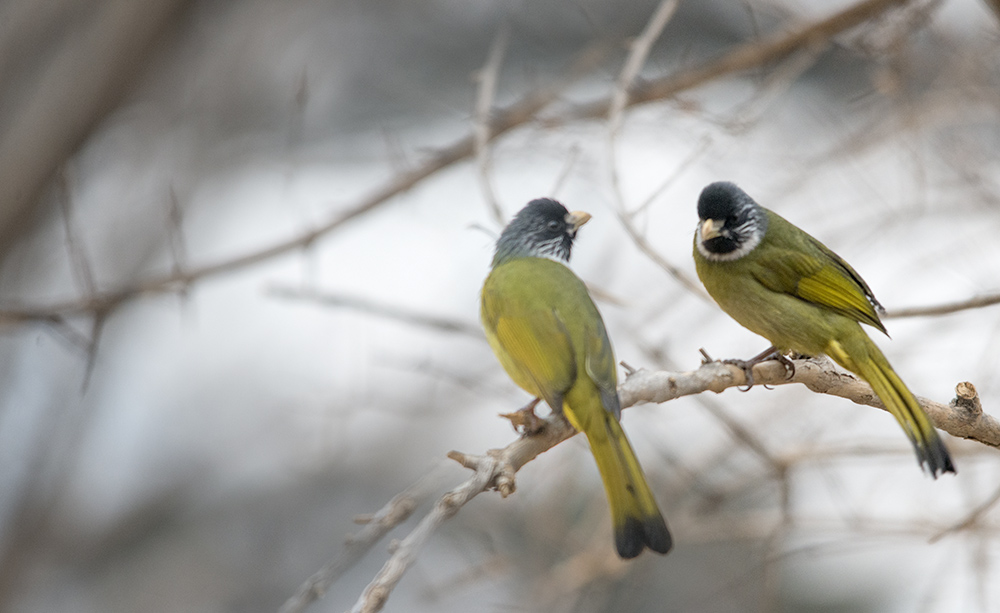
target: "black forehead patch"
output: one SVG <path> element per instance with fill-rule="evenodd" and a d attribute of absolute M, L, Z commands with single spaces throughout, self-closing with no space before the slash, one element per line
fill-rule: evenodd
<path fill-rule="evenodd" d="M 705 187 L 702 191 L 698 201 L 698 214 L 700 219 L 724 219 L 736 215 L 744 203 L 749 200 L 749 196 L 733 183 L 721 181 L 713 183 Z"/>

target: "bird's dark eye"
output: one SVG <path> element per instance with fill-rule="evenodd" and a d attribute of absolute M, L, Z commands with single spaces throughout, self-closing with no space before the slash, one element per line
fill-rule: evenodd
<path fill-rule="evenodd" d="M 558 221 L 554 220 L 547 221 L 547 228 L 551 231 L 555 232 L 560 230 L 561 225 Z"/>

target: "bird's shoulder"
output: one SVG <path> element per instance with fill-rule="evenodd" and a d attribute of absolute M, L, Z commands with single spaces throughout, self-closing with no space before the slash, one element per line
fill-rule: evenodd
<path fill-rule="evenodd" d="M 493 268 L 487 278 L 483 288 L 484 298 L 489 294 L 510 304 L 524 304 L 534 308 L 545 306 L 558 309 L 574 305 L 593 304 L 585 285 L 566 265 L 546 258 L 525 257 L 510 260 Z"/>
<path fill-rule="evenodd" d="M 754 259 L 756 265 L 753 271 L 758 280 L 770 289 L 791 294 L 803 300 L 835 310 L 860 322 L 866 323 L 884 332 L 877 310 L 880 306 L 866 282 L 846 261 L 818 240 L 772 211 L 768 211 L 769 225 L 767 234 L 759 246 L 759 252 Z"/>

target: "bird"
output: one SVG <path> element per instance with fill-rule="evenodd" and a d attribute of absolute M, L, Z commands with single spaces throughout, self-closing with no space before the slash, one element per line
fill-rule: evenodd
<path fill-rule="evenodd" d="M 863 278 L 844 260 L 818 240 L 775 213 L 763 207 L 732 182 L 721 181 L 709 184 L 700 193 L 697 209 L 700 222 L 695 232 L 693 252 L 697 273 L 704 286 L 720 308 L 747 329 L 768 339 L 773 346 L 742 364 L 752 386 L 751 368 L 756 362 L 779 358 L 786 366 L 792 364 L 785 355 L 790 352 L 813 356 L 823 354 L 869 383 L 890 413 L 895 417 L 913 445 L 919 465 L 935 478 L 942 472 L 956 473 L 950 454 L 922 407 L 860 324 L 871 326 L 888 336 L 878 312 L 884 310 Z"/>
<path fill-rule="evenodd" d="M 620 423 L 621 406 L 617 392 L 616 362 L 605 324 L 584 283 L 567 266 L 578 229 L 592 217 L 585 212 L 571 212 L 554 199 L 542 198 L 531 201 L 512 218 L 497 240 L 491 268 L 481 291 L 481 320 L 488 341 L 497 358 L 513 381 L 532 396 L 543 399 L 555 413 L 561 413 L 575 429 L 586 435 L 602 479 L 609 504 L 617 552 L 624 560 L 636 557 L 646 548 L 665 555 L 672 547 L 672 537 L 638 461 Z"/>

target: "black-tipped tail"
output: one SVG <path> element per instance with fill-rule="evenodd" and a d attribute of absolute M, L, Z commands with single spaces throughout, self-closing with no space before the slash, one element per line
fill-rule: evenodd
<path fill-rule="evenodd" d="M 662 516 L 658 515 L 641 518 L 632 516 L 626 518 L 623 524 L 615 527 L 615 539 L 617 551 L 621 558 L 630 559 L 638 556 L 646 547 L 660 554 L 665 554 L 669 552 L 673 544 L 671 535 Z"/>
<path fill-rule="evenodd" d="M 832 341 L 827 348 L 827 353 L 842 366 L 855 372 L 868 382 L 891 414 L 895 417 L 913 445 L 920 466 L 936 479 L 940 473 L 957 472 L 947 449 L 933 424 L 917 400 L 893 369 L 884 355 L 869 337 L 862 332 L 855 339 L 855 344 L 846 348 L 838 341 Z"/>
<path fill-rule="evenodd" d="M 929 439 L 923 438 L 914 440 L 914 446 L 916 450 L 918 462 L 922 468 L 926 469 L 935 480 L 940 473 L 957 473 L 952 461 L 950 454 L 941 439 L 936 435 Z"/>

